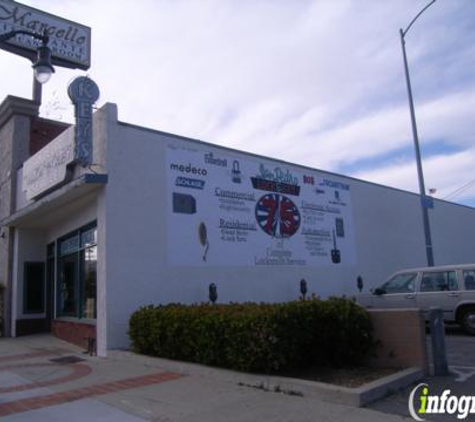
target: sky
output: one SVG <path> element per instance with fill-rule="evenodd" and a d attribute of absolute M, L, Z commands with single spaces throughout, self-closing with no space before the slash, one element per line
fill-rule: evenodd
<path fill-rule="evenodd" d="M 73 109 L 67 94 L 67 86 L 77 76 L 88 75 L 98 84 L 101 94 L 97 106 L 110 102 L 118 104 L 120 121 L 147 127 L 411 191 L 419 192 L 399 28 L 405 28 L 429 0 L 60 0 L 23 0 L 19 2 L 92 27 L 92 67 L 87 71 L 59 68 L 43 89 L 41 116 L 73 123 Z M 438 0 L 420 16 L 405 37 L 427 191 L 435 189 L 434 197 L 475 207 L 475 0 Z M 29 61 L 0 49 L 0 101 L 10 94 L 31 99 L 32 72 Z"/>

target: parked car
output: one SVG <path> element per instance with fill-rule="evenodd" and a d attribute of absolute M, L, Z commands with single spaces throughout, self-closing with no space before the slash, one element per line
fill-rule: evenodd
<path fill-rule="evenodd" d="M 475 264 L 457 265 L 407 269 L 396 272 L 383 284 L 368 294 L 358 295 L 357 302 L 367 308 L 423 308 L 426 321 L 429 317 L 429 308 L 434 306 L 442 309 L 444 313 L 444 319 L 448 322 L 454 322 L 460 324 L 464 331 L 475 336 Z"/>

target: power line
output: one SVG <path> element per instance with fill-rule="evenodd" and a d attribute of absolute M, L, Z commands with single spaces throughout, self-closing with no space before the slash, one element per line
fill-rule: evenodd
<path fill-rule="evenodd" d="M 472 180 L 468 182 L 448 195 L 443 198 L 442 199 L 446 200 L 454 198 L 462 193 L 470 187 L 475 184 L 475 179 L 472 179 Z"/>

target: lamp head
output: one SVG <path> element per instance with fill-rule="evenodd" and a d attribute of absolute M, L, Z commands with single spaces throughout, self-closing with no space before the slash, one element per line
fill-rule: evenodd
<path fill-rule="evenodd" d="M 51 60 L 51 51 L 48 47 L 44 41 L 43 43 L 38 49 L 37 61 L 32 65 L 37 81 L 41 84 L 48 82 L 51 76 L 55 71 L 52 65 Z"/>

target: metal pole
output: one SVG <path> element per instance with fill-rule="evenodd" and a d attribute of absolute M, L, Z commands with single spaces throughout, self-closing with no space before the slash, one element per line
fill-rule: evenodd
<path fill-rule="evenodd" d="M 434 376 L 444 376 L 449 374 L 445 342 L 445 329 L 442 309 L 435 307 L 431 307 L 429 311 L 430 319 L 430 328 L 434 369 Z"/>
<path fill-rule="evenodd" d="M 405 34 L 401 28 L 400 30 L 401 44 L 403 53 L 405 72 L 409 103 L 412 129 L 416 158 L 420 196 L 420 201 L 422 213 L 427 261 L 428 266 L 434 266 L 434 264 L 430 225 L 428 211 L 428 203 L 425 191 L 423 172 L 421 158 L 416 122 L 411 85 L 410 82 L 407 58 L 406 53 L 404 36 Z"/>
<path fill-rule="evenodd" d="M 54 73 L 54 69 L 51 64 L 51 52 L 47 46 L 49 38 L 45 29 L 44 34 L 39 34 L 34 32 L 22 30 L 14 30 L 6 33 L 0 34 L 0 43 L 3 43 L 13 38 L 17 35 L 21 34 L 30 36 L 34 38 L 42 41 L 42 46 L 38 48 L 38 61 L 32 66 L 35 67 L 42 60 L 41 64 L 50 68 L 51 72 Z M 32 94 L 33 100 L 36 104 L 41 105 L 42 97 L 42 85 L 39 83 L 34 74 L 33 81 L 33 85 Z M 40 54 L 41 51 L 43 55 Z"/>

